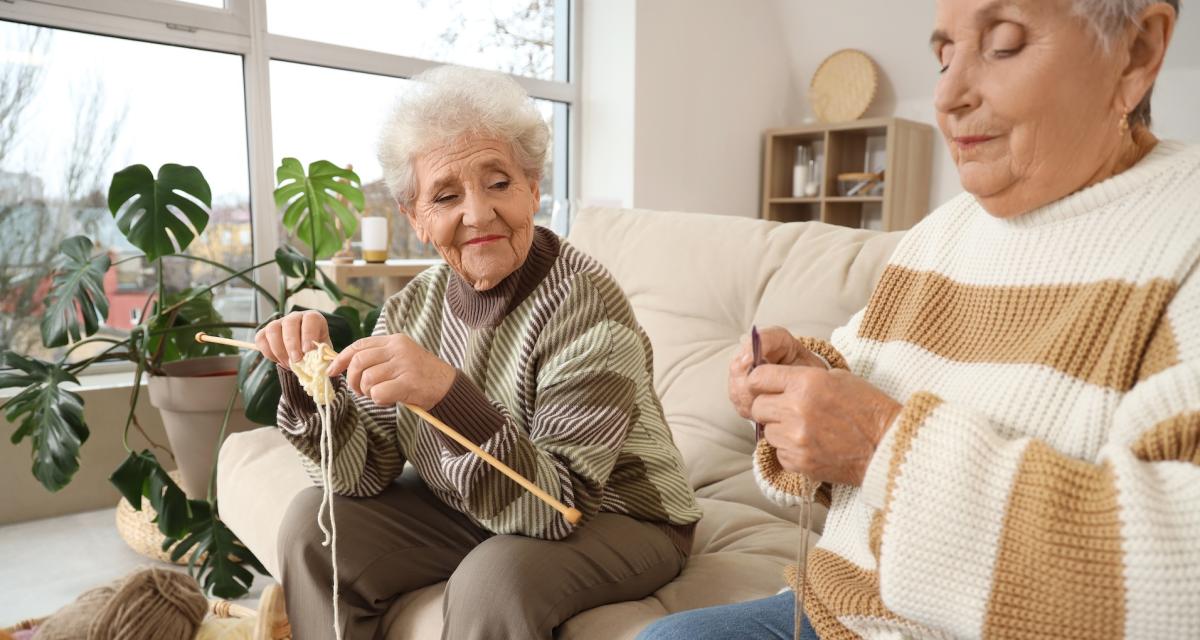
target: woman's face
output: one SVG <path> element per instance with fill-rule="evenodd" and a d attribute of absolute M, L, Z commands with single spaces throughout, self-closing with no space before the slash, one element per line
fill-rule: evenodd
<path fill-rule="evenodd" d="M 403 210 L 423 242 L 433 243 L 446 262 L 465 280 L 479 291 L 490 289 L 521 266 L 529 253 L 534 233 L 533 217 L 539 207 L 540 188 L 536 180 L 527 177 L 513 157 L 511 145 L 497 139 L 465 136 L 423 153 L 415 163 L 417 194 L 412 210 Z"/>
<path fill-rule="evenodd" d="M 1118 86 L 1128 58 L 1119 45 L 1104 53 L 1082 18 L 1071 15 L 1072 0 L 939 0 L 931 46 L 942 72 L 934 95 L 938 122 L 964 186 L 995 217 L 1014 217 L 1063 197 L 1093 182 L 1122 147 L 1121 119 L 1136 103 L 1125 105 Z"/>

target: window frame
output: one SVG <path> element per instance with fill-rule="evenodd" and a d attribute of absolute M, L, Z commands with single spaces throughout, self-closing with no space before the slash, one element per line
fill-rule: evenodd
<path fill-rule="evenodd" d="M 271 59 L 404 79 L 445 62 L 378 52 L 270 33 L 267 29 L 266 0 L 226 0 L 223 10 L 171 0 L 0 0 L 0 19 L 34 25 L 233 54 L 241 56 L 243 64 L 253 259 L 257 261 L 273 255 L 279 241 L 272 193 L 275 185 L 271 126 L 270 65 Z M 554 162 L 553 186 L 556 200 L 569 201 L 578 184 L 580 121 L 580 0 L 557 0 L 565 10 L 555 10 L 555 77 L 566 79 L 553 81 L 515 75 L 509 75 L 533 97 L 563 104 L 564 122 L 556 122 L 551 151 L 566 162 Z M 270 292 L 277 289 L 279 274 L 273 269 L 259 269 L 255 279 Z M 133 368 L 130 363 L 101 363 L 88 369 L 99 376 Z M 264 317 L 267 305 L 260 299 L 257 317 Z"/>

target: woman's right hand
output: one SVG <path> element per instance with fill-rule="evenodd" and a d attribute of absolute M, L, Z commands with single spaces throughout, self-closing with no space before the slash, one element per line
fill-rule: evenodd
<path fill-rule="evenodd" d="M 255 344 L 266 358 L 290 370 L 290 363 L 301 360 L 305 352 L 314 348 L 314 343 L 329 343 L 329 334 L 327 321 L 321 313 L 314 311 L 297 311 L 270 322 L 255 334 Z"/>
<path fill-rule="evenodd" d="M 801 346 L 792 334 L 782 327 L 774 326 L 759 331 L 762 361 L 758 364 L 777 364 L 793 366 L 811 366 L 826 369 L 824 361 L 807 349 Z M 749 336 L 744 336 L 740 350 L 734 356 L 730 363 L 728 389 L 729 398 L 737 411 L 743 418 L 751 419 L 751 409 L 755 396 L 751 391 L 748 379 L 753 359 L 752 346 Z"/>

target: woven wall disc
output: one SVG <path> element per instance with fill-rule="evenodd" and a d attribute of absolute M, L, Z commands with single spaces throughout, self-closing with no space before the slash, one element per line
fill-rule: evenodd
<path fill-rule="evenodd" d="M 849 122 L 857 119 L 864 114 L 875 97 L 878 84 L 878 70 L 872 59 L 860 50 L 845 49 L 834 53 L 823 61 L 812 78 L 809 95 L 815 113 L 822 122 L 829 123 Z"/>

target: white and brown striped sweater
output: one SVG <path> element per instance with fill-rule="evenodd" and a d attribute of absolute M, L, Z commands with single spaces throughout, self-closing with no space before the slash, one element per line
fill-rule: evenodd
<path fill-rule="evenodd" d="M 582 511 L 585 522 L 597 512 L 612 512 L 660 524 L 684 554 L 689 552 L 693 527 L 701 515 L 653 387 L 651 346 L 618 285 L 600 265 L 548 231 L 538 227 L 526 264 L 491 290 L 477 293 L 445 264 L 427 270 L 387 301 L 374 334 L 404 333 L 459 370 L 451 390 L 430 412 L 564 503 Z M 404 408 L 381 407 L 351 391 L 339 375 L 332 410 L 334 436 L 332 474 L 334 491 L 340 495 L 371 496 L 383 491 L 409 461 L 439 498 L 493 533 L 561 540 L 574 529 L 560 514 Z M 280 369 L 283 392 L 277 423 L 301 434 L 285 434 L 297 448 L 317 484 L 319 416 L 293 374 Z"/>
<path fill-rule="evenodd" d="M 993 218 L 967 193 L 944 205 L 904 237 L 867 306 L 831 338 L 851 369 L 905 405 L 874 454 L 861 488 L 834 486 L 823 537 L 809 559 L 805 609 L 821 638 L 961 637 L 1200 638 L 1200 149 L 1163 141 L 1131 170 L 1011 221 Z M 766 446 L 756 456 L 760 485 L 769 496 L 788 503 L 799 478 L 781 471 Z"/>

